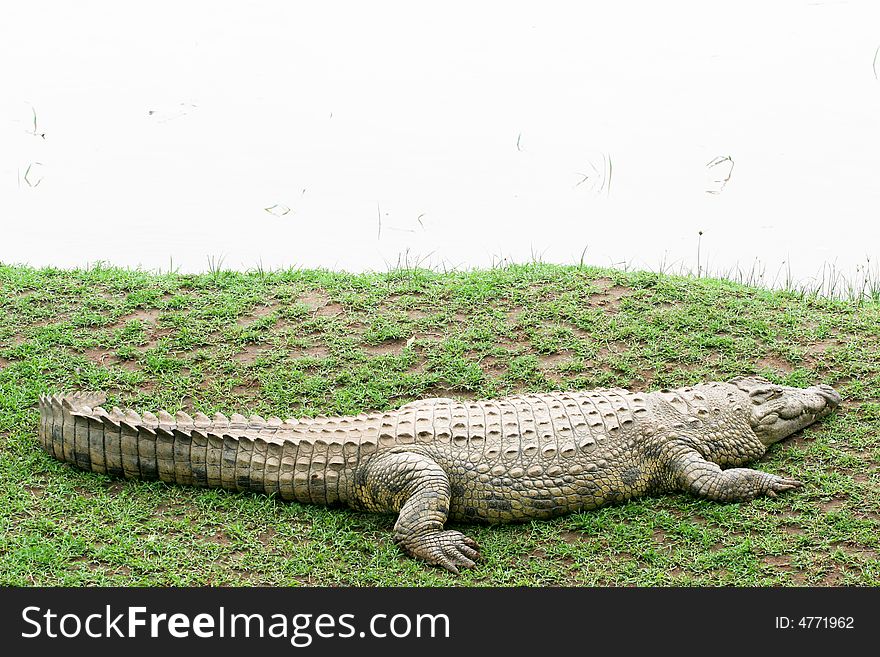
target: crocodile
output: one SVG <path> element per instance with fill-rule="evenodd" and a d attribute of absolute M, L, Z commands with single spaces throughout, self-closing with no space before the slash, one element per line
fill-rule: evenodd
<path fill-rule="evenodd" d="M 105 397 L 94 392 L 41 396 L 39 434 L 42 446 L 51 456 L 89 471 L 128 478 L 159 479 L 168 483 L 260 492 L 303 503 L 346 505 L 357 510 L 398 514 L 393 530 L 394 541 L 411 556 L 454 572 L 474 566 L 480 556 L 477 544 L 463 533 L 445 528 L 446 521 L 500 523 L 549 518 L 649 494 L 682 491 L 720 502 L 743 501 L 800 487 L 800 481 L 739 466 L 761 457 L 769 446 L 834 411 L 842 397 L 829 385 L 800 388 L 777 385 L 755 375 L 673 389 L 642 392 L 616 388 L 520 395 L 469 402 L 440 398 L 418 400 L 394 410 L 353 416 L 292 419 L 176 413 L 104 409 Z"/>

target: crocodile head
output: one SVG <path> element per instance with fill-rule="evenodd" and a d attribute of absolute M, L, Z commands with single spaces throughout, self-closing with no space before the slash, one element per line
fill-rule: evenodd
<path fill-rule="evenodd" d="M 830 386 L 822 384 L 806 388 L 800 388 L 777 385 L 759 376 L 735 377 L 729 382 L 747 395 L 750 406 L 750 425 L 761 442 L 767 445 L 777 442 L 809 425 L 832 412 L 840 402 L 841 398 L 838 392 Z"/>

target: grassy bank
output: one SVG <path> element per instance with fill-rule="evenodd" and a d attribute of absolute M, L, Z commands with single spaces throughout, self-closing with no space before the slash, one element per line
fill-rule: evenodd
<path fill-rule="evenodd" d="M 0 266 L 0 585 L 19 585 L 879 585 L 880 574 L 880 306 L 753 289 L 730 282 L 573 267 L 534 265 L 445 275 L 419 270 L 361 276 L 309 270 L 267 274 L 156 275 L 110 268 L 67 271 Z M 38 447 L 36 399 L 43 392 L 76 389 L 106 390 L 112 405 L 157 409 L 291 416 L 350 413 L 390 408 L 420 397 L 449 396 L 468 399 L 528 391 L 616 386 L 644 389 L 722 379 L 755 372 L 789 385 L 832 384 L 845 399 L 839 413 L 773 448 L 757 468 L 801 479 L 806 486 L 776 498 L 726 506 L 679 494 L 649 498 L 549 521 L 501 527 L 456 526 L 478 540 L 485 558 L 476 569 L 456 577 L 403 556 L 390 540 L 394 517 L 284 503 L 266 496 L 120 480 L 81 471 L 53 460 Z"/>

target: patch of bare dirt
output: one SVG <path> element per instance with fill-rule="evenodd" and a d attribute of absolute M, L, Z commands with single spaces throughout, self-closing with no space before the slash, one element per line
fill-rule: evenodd
<path fill-rule="evenodd" d="M 44 496 L 45 492 L 44 488 L 39 486 L 35 486 L 25 485 L 24 488 L 26 490 L 35 498 L 39 498 Z"/>
<path fill-rule="evenodd" d="M 298 333 L 299 321 L 294 322 L 284 317 L 276 317 L 273 326 L 273 331 L 276 333 L 283 333 L 293 329 L 291 332 L 294 336 Z"/>
<path fill-rule="evenodd" d="M 151 514 L 154 517 L 159 517 L 179 520 L 185 517 L 179 508 L 173 508 L 165 504 L 160 504 L 155 508 Z"/>
<path fill-rule="evenodd" d="M 119 359 L 112 352 L 97 348 L 85 349 L 83 353 L 88 359 L 102 367 L 113 366 L 117 366 L 130 371 L 137 371 L 139 368 L 136 361 L 131 359 Z"/>
<path fill-rule="evenodd" d="M 325 358 L 330 355 L 330 351 L 326 346 L 320 345 L 314 345 L 309 347 L 304 348 L 299 351 L 299 356 L 302 357 L 321 358 Z"/>
<path fill-rule="evenodd" d="M 811 427 L 807 427 L 807 428 L 785 439 L 783 449 L 797 448 L 801 448 L 805 449 L 809 446 L 813 439 L 811 432 Z"/>
<path fill-rule="evenodd" d="M 345 311 L 342 305 L 337 303 L 330 303 L 315 310 L 314 313 L 317 316 L 321 316 L 330 317 L 342 315 Z"/>
<path fill-rule="evenodd" d="M 173 332 L 173 330 L 169 328 L 154 328 L 148 341 L 146 347 L 151 348 L 157 344 L 161 338 L 171 335 Z"/>
<path fill-rule="evenodd" d="M 630 289 L 619 285 L 615 285 L 605 290 L 604 295 L 610 299 L 614 301 L 619 301 L 623 297 L 629 295 Z"/>
<path fill-rule="evenodd" d="M 763 562 L 776 568 L 786 569 L 791 567 L 788 557 L 785 555 L 765 555 L 762 559 Z"/>
<path fill-rule="evenodd" d="M 258 539 L 263 546 L 268 546 L 271 542 L 276 533 L 276 529 L 269 527 L 264 531 L 258 534 Z"/>
<path fill-rule="evenodd" d="M 503 363 L 499 361 L 499 359 L 493 356 L 485 356 L 480 359 L 480 365 L 484 372 L 495 374 L 502 373 L 506 368 Z"/>
<path fill-rule="evenodd" d="M 217 530 L 213 535 L 203 537 L 206 541 L 222 545 L 227 545 L 231 544 L 231 542 L 227 535 L 222 532 L 221 530 Z"/>
<path fill-rule="evenodd" d="M 276 310 L 276 305 L 272 303 L 266 303 L 268 304 L 259 305 L 252 309 L 250 315 L 257 318 L 264 317 L 270 314 Z"/>
<path fill-rule="evenodd" d="M 565 542 L 569 544 L 577 544 L 584 541 L 588 539 L 587 535 L 583 533 L 579 532 L 569 531 L 562 531 L 560 534 L 560 538 Z"/>
<path fill-rule="evenodd" d="M 825 513 L 830 513 L 835 512 L 839 510 L 845 506 L 846 500 L 838 498 L 832 498 L 831 500 L 820 502 L 818 506 L 821 511 Z"/>
<path fill-rule="evenodd" d="M 552 354 L 543 355 L 539 355 L 539 360 L 540 366 L 544 369 L 556 369 L 561 365 L 571 362 L 571 353 L 566 351 Z"/>
<path fill-rule="evenodd" d="M 94 497 L 94 493 L 82 487 L 78 486 L 74 488 L 74 489 L 79 496 L 89 499 Z"/>
<path fill-rule="evenodd" d="M 654 369 L 643 369 L 638 372 L 638 376 L 640 381 L 639 385 L 641 385 L 646 388 L 650 387 L 657 374 Z M 635 381 L 632 385 L 636 385 Z"/>
<path fill-rule="evenodd" d="M 8 366 L 9 365 L 9 361 L 4 358 L 0 358 L 0 369 L 2 369 Z"/>
<path fill-rule="evenodd" d="M 90 348 L 83 351 L 84 355 L 90 360 L 100 365 L 111 364 L 116 360 L 111 353 L 102 349 Z"/>
<path fill-rule="evenodd" d="M 628 390 L 632 392 L 645 392 L 649 390 L 650 386 L 650 382 L 647 382 L 641 379 L 637 378 L 638 379 L 632 379 L 623 386 Z"/>
<path fill-rule="evenodd" d="M 50 318 L 43 318 L 31 321 L 27 321 L 28 328 L 41 328 L 56 324 L 70 319 L 70 315 L 67 313 L 59 313 Z"/>
<path fill-rule="evenodd" d="M 422 300 L 413 298 L 414 295 L 422 296 L 420 292 L 413 292 L 409 294 L 402 294 L 394 293 L 390 294 L 381 300 L 378 305 L 378 309 L 382 311 L 412 312 L 421 317 L 426 316 L 430 314 L 414 307 Z"/>
<path fill-rule="evenodd" d="M 531 342 L 527 339 L 513 339 L 506 337 L 498 337 L 494 340 L 494 344 L 498 347 L 502 347 L 508 350 L 514 355 L 530 353 L 532 349 Z"/>
<path fill-rule="evenodd" d="M 844 578 L 844 575 L 836 565 L 818 581 L 820 586 L 840 586 Z"/>
<path fill-rule="evenodd" d="M 419 360 L 414 364 L 410 367 L 409 367 L 407 371 L 416 374 L 424 374 L 427 370 L 427 360 Z"/>
<path fill-rule="evenodd" d="M 781 572 L 788 573 L 793 583 L 800 585 L 805 584 L 806 580 L 802 571 L 791 564 L 788 555 L 782 555 L 774 556 L 772 555 L 765 555 L 762 559 L 763 563 L 771 567 L 775 570 Z"/>
<path fill-rule="evenodd" d="M 251 325 L 260 319 L 269 315 L 274 311 L 274 306 L 259 306 L 247 314 L 241 316 L 236 319 L 236 324 L 242 327 L 246 327 Z"/>
<path fill-rule="evenodd" d="M 129 371 L 138 371 L 140 368 L 138 364 L 135 360 L 129 359 L 123 359 L 119 360 L 116 360 L 114 364 L 117 366 Z M 145 383 L 142 387 L 145 391 L 150 387 L 150 383 Z"/>
<path fill-rule="evenodd" d="M 516 325 L 524 311 L 520 308 L 517 308 L 506 311 L 506 322 L 511 325 Z"/>
<path fill-rule="evenodd" d="M 615 284 L 610 278 L 601 278 L 593 281 L 594 285 L 599 288 L 600 292 L 590 296 L 589 301 L 589 305 L 593 307 L 600 307 L 610 314 L 616 313 L 621 299 L 631 293 L 631 289 Z"/>
<path fill-rule="evenodd" d="M 317 316 L 336 316 L 344 313 L 344 308 L 339 304 L 331 301 L 330 297 L 323 293 L 318 291 L 311 291 L 300 296 L 299 302 L 305 305 Z"/>
<path fill-rule="evenodd" d="M 421 333 L 414 333 L 407 341 L 407 346 L 412 346 L 417 341 L 424 341 L 439 342 L 444 337 L 442 333 L 436 332 L 423 332 Z"/>
<path fill-rule="evenodd" d="M 130 321 L 137 320 L 149 324 L 157 324 L 159 316 L 161 315 L 162 311 L 157 309 L 140 309 L 128 314 L 120 316 L 115 325 L 120 326 L 124 325 Z"/>
<path fill-rule="evenodd" d="M 622 354 L 629 349 L 627 343 L 620 341 L 611 341 L 603 344 L 597 352 L 596 357 L 597 360 L 603 360 L 607 359 L 611 356 Z"/>
<path fill-rule="evenodd" d="M 300 296 L 298 300 L 300 303 L 304 304 L 313 310 L 325 306 L 330 302 L 330 298 L 324 293 L 317 291 L 310 291 Z"/>
<path fill-rule="evenodd" d="M 805 353 L 812 355 L 820 355 L 825 353 L 835 347 L 840 346 L 843 344 L 840 340 L 832 339 L 826 339 L 811 343 L 805 346 Z"/>
<path fill-rule="evenodd" d="M 566 325 L 572 333 L 572 334 L 581 339 L 592 339 L 597 337 L 596 333 L 585 330 L 573 324 L 569 323 Z"/>
<path fill-rule="evenodd" d="M 180 410 L 184 411 L 192 415 L 196 408 L 196 404 L 194 399 L 188 395 L 184 395 L 180 402 Z"/>
<path fill-rule="evenodd" d="M 787 374 L 791 373 L 794 369 L 789 362 L 778 356 L 773 355 L 769 355 L 760 359 L 756 362 L 756 366 L 760 369 L 766 369 Z"/>
<path fill-rule="evenodd" d="M 240 363 L 248 365 L 253 364 L 256 360 L 265 350 L 265 348 L 258 345 L 249 344 L 244 347 L 242 351 L 234 355 L 233 359 Z"/>
<path fill-rule="evenodd" d="M 393 354 L 399 354 L 406 346 L 407 341 L 402 339 L 397 340 L 391 340 L 372 345 L 366 344 L 362 345 L 362 349 L 369 354 L 379 356 Z"/>
<path fill-rule="evenodd" d="M 876 550 L 860 548 L 851 548 L 846 550 L 847 553 L 865 561 L 876 561 L 880 558 L 880 554 Z"/>

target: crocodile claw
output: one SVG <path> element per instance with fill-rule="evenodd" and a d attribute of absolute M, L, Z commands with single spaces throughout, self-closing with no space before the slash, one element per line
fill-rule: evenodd
<path fill-rule="evenodd" d="M 773 478 L 767 483 L 765 492 L 767 496 L 773 498 L 777 497 L 777 493 L 786 491 L 802 487 L 803 483 L 794 479 L 781 477 L 774 475 L 769 475 Z"/>
<path fill-rule="evenodd" d="M 422 534 L 405 542 L 404 547 L 411 556 L 421 559 L 432 565 L 438 565 L 455 574 L 460 573 L 459 568 L 472 568 L 480 557 L 477 544 L 474 540 L 457 531 L 451 530 L 444 530 Z"/>

